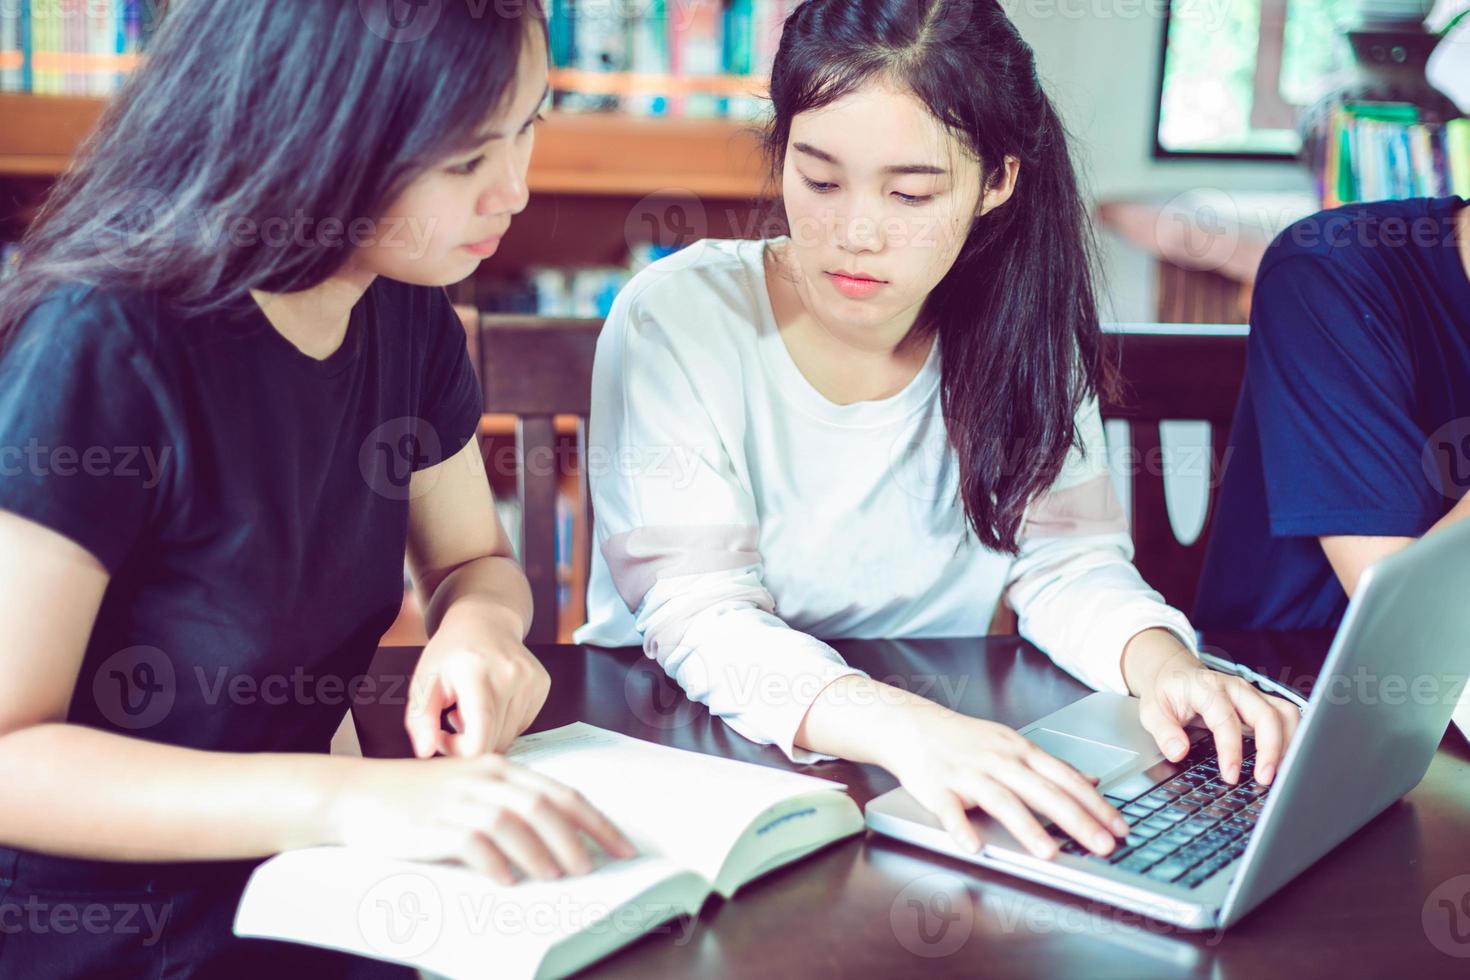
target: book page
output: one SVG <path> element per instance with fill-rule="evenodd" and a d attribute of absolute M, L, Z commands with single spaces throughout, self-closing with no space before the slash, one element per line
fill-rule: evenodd
<path fill-rule="evenodd" d="M 1467 683 L 1461 692 L 1458 704 L 1453 713 L 1453 723 L 1459 726 L 1461 733 L 1470 740 L 1470 683 Z"/>
<path fill-rule="evenodd" d="M 383 858 L 342 847 L 315 847 L 281 853 L 256 869 L 245 890 L 233 924 L 236 935 L 269 937 L 345 950 L 374 958 L 410 964 L 447 977 L 534 977 L 550 947 L 573 936 L 610 950 L 636 938 L 656 923 L 697 908 L 708 888 L 691 873 L 665 860 L 647 856 L 613 862 L 605 857 L 590 873 L 546 882 L 526 879 L 508 887 L 463 866 Z"/>
<path fill-rule="evenodd" d="M 844 790 L 844 783 L 663 746 L 579 722 L 553 730 L 519 737 L 506 754 L 509 759 L 576 788 L 624 831 L 643 854 L 660 854 L 714 882 L 731 849 L 758 816 L 772 806 L 795 797 L 816 792 Z"/>

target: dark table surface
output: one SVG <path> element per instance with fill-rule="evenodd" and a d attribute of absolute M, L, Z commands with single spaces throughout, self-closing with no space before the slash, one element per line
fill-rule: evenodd
<path fill-rule="evenodd" d="M 1086 977 L 1265 976 L 1470 977 L 1470 744 L 1452 727 L 1421 784 L 1224 934 L 1186 931 L 871 834 L 848 839 L 748 885 L 729 902 L 712 895 L 697 919 L 666 924 L 590 969 L 589 975 L 613 977 L 957 976 Z M 550 697 L 532 730 L 552 728 L 579 720 L 648 740 L 843 781 L 860 806 L 897 783 L 881 768 L 838 762 L 793 767 L 776 748 L 752 745 L 691 701 L 638 649 L 557 646 L 534 648 L 553 678 Z M 847 641 L 834 644 L 849 661 L 872 675 L 970 714 L 1018 727 L 1089 693 L 1036 649 L 1017 637 Z M 1329 634 L 1214 634 L 1204 637 L 1210 648 L 1307 692 L 1330 644 Z M 409 756 L 400 703 L 384 696 L 353 707 L 364 751 L 368 755 Z M 386 678 L 410 676 L 419 648 L 381 649 L 372 672 Z"/>

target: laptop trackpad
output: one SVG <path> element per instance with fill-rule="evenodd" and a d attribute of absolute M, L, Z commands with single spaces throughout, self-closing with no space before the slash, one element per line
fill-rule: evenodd
<path fill-rule="evenodd" d="M 1122 766 L 1132 762 L 1138 758 L 1138 753 L 1120 747 L 1077 737 L 1053 730 L 1041 728 L 1025 732 L 1026 737 L 1048 753 L 1069 763 L 1080 772 L 1105 778 Z"/>

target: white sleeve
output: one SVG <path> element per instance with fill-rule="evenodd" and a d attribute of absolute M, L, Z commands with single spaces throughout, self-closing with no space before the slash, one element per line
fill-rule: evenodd
<path fill-rule="evenodd" d="M 1185 614 L 1165 603 L 1161 595 L 1146 584 L 1132 563 L 1133 542 L 1107 466 L 1105 439 L 1096 397 L 1086 402 L 1076 417 L 1081 446 L 1074 445 L 1056 482 L 1028 506 L 1019 538 L 1020 552 L 1007 577 L 1007 596 L 1018 617 L 1019 632 L 1051 657 L 1061 667 L 1092 687 L 1128 694 L 1121 667 L 1122 653 L 1129 639 L 1145 629 L 1164 626 L 1175 634 L 1198 657 L 1198 640 Z"/>
<path fill-rule="evenodd" d="M 801 763 L 831 758 L 794 747 L 796 733 L 812 701 L 834 678 L 863 672 L 847 665 L 830 645 L 793 629 L 776 616 L 774 599 L 763 583 L 757 507 L 742 464 L 743 401 L 734 352 L 722 349 L 713 329 L 681 349 L 652 312 L 627 288 L 616 302 L 599 339 L 594 366 L 589 447 L 589 471 L 597 540 L 617 591 L 634 616 L 645 650 L 686 692 L 747 739 L 777 746 L 793 761 Z"/>

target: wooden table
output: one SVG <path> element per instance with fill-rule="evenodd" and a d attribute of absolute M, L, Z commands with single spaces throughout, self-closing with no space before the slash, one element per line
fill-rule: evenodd
<path fill-rule="evenodd" d="M 1452 728 L 1421 785 L 1224 934 L 1192 933 L 872 835 L 849 839 L 753 883 L 728 903 L 712 896 L 695 923 L 676 920 L 591 968 L 598 977 L 785 977 L 804 976 L 1171 977 L 1344 976 L 1421 978 L 1470 976 L 1470 744 Z M 845 781 L 859 805 L 896 784 L 883 769 L 840 762 L 793 768 L 776 749 L 749 744 L 684 696 L 639 650 L 558 646 L 535 648 L 553 677 L 551 694 L 534 731 L 581 720 L 648 740 Z M 971 714 L 1020 726 L 1089 692 L 1034 648 L 1014 636 L 982 639 L 838 642 L 844 656 L 873 675 Z M 1304 691 L 1313 681 L 1331 637 L 1309 634 L 1206 634 L 1206 643 Z M 418 648 L 381 649 L 373 671 L 387 683 L 353 710 L 368 755 L 409 755 L 401 724 L 402 702 L 386 695 L 387 685 L 410 676 Z"/>

